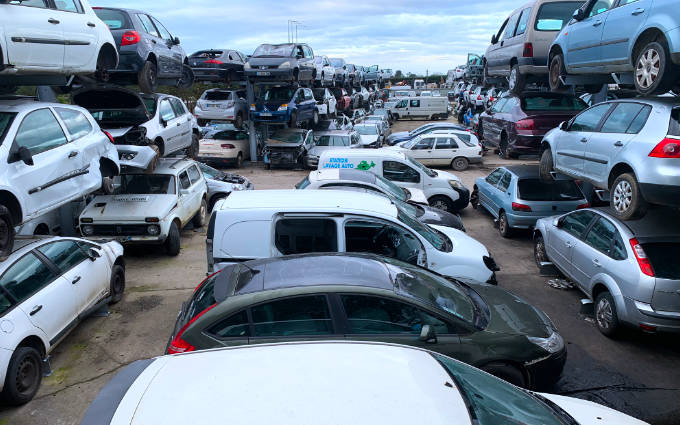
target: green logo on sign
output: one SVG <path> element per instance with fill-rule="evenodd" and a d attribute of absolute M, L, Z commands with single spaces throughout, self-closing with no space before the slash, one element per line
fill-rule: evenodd
<path fill-rule="evenodd" d="M 357 168 L 358 170 L 367 171 L 374 167 L 375 167 L 376 164 L 372 161 L 371 160 L 370 166 L 367 161 L 362 161 L 362 162 L 358 164 Z"/>

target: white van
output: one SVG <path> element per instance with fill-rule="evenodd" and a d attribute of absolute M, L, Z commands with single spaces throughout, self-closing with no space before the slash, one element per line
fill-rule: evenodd
<path fill-rule="evenodd" d="M 495 272 L 498 268 L 484 245 L 462 232 L 453 228 L 423 224 L 398 207 L 386 197 L 368 193 L 327 190 L 259 190 L 236 192 L 217 203 L 211 217 L 206 238 L 208 271 L 212 272 L 234 263 L 254 259 L 318 252 L 366 252 L 393 258 L 430 269 L 441 274 L 459 279 L 495 283 Z"/>
<path fill-rule="evenodd" d="M 355 169 L 372 172 L 383 177 L 401 187 L 408 189 L 415 188 L 423 191 L 431 206 L 450 212 L 457 212 L 465 208 L 469 202 L 469 191 L 457 176 L 447 172 L 438 170 L 431 170 L 409 156 L 403 151 L 381 148 L 383 149 L 346 149 L 323 152 L 319 158 L 318 169 L 330 168 L 343 169 Z"/>
<path fill-rule="evenodd" d="M 412 98 L 405 98 L 398 101 L 388 109 L 394 121 L 403 118 L 419 118 L 431 120 L 439 118 L 445 119 L 448 118 L 448 109 L 449 103 L 447 98 L 440 96 L 423 96 Z"/>

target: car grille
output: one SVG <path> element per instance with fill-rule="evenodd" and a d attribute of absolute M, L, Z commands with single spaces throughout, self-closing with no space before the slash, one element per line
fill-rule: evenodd
<path fill-rule="evenodd" d="M 138 224 L 134 225 L 94 225 L 94 230 L 93 234 L 99 236 L 118 236 L 120 235 L 129 236 L 148 235 L 147 231 L 148 225 L 142 224 Z"/>

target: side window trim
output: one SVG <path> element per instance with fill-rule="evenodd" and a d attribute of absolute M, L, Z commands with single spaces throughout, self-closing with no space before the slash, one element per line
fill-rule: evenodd
<path fill-rule="evenodd" d="M 302 337 L 306 339 L 311 338 L 325 338 L 329 335 L 341 335 L 340 328 L 335 322 L 330 294 L 323 292 L 316 292 L 313 293 L 290 295 L 269 299 L 255 304 L 250 305 L 246 308 L 248 317 L 250 333 L 249 339 L 268 338 L 266 339 L 288 338 L 292 339 Z M 308 297 L 316 297 L 321 296 L 325 298 L 329 318 L 331 323 L 332 329 L 331 333 L 327 334 L 307 335 L 293 335 L 289 337 L 287 336 L 276 335 L 266 336 L 257 336 L 255 330 L 255 323 L 252 314 L 252 309 L 260 306 L 284 300 Z M 327 320 L 325 319 L 311 319 L 314 320 Z"/>

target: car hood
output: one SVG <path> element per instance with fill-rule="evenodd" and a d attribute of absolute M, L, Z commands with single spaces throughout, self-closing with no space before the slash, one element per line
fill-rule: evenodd
<path fill-rule="evenodd" d="M 112 195 L 96 196 L 88 205 L 81 215 L 81 218 L 85 217 L 94 219 L 94 224 L 101 222 L 109 222 L 114 221 L 119 222 L 136 221 L 140 221 L 144 222 L 146 217 L 157 217 L 161 219 L 167 216 L 172 209 L 176 207 L 178 200 L 176 195 L 143 195 Z"/>
<path fill-rule="evenodd" d="M 629 425 L 643 425 L 648 424 L 623 413 L 599 404 L 588 401 L 575 398 L 551 394 L 540 393 L 540 395 L 560 406 L 565 411 L 575 419 L 580 425 L 597 425 L 606 424 Z"/>
<path fill-rule="evenodd" d="M 360 135 L 360 143 L 363 145 L 369 145 L 376 142 L 380 136 L 376 135 Z"/>
<path fill-rule="evenodd" d="M 396 132 L 391 134 L 387 139 L 389 141 L 405 140 L 410 139 L 410 134 L 407 130 L 402 132 Z"/>
<path fill-rule="evenodd" d="M 414 203 L 420 204 L 424 206 L 426 205 L 429 206 L 429 204 L 426 196 L 422 190 L 417 188 L 407 188 L 410 194 L 409 202 Z"/>
<path fill-rule="evenodd" d="M 315 145 L 308 150 L 309 155 L 318 156 L 320 156 L 323 152 L 331 150 L 344 149 L 346 149 L 344 147 L 328 146 L 317 146 Z"/>
<path fill-rule="evenodd" d="M 454 180 L 458 181 L 462 183 L 459 177 L 449 172 L 440 170 L 438 169 L 433 169 L 437 174 L 437 178 L 449 180 Z"/>
<path fill-rule="evenodd" d="M 290 57 L 283 57 L 277 56 L 275 57 L 251 57 L 248 62 L 251 67 L 266 66 L 272 66 L 276 65 L 277 66 L 287 61 L 290 61 L 293 67 L 297 59 Z"/>
<path fill-rule="evenodd" d="M 303 145 L 303 142 L 295 143 L 284 142 L 273 139 L 268 139 L 265 143 L 266 146 L 272 148 L 295 148 L 299 147 Z"/>
<path fill-rule="evenodd" d="M 419 205 L 424 211 L 423 215 L 419 216 L 418 221 L 428 224 L 453 228 L 464 231 L 464 227 L 460 216 L 435 208 L 429 206 Z"/>
<path fill-rule="evenodd" d="M 452 244 L 452 251 L 443 254 L 448 257 L 456 257 L 452 260 L 439 260 L 433 270 L 448 276 L 466 281 L 469 280 L 476 282 L 486 282 L 491 278 L 493 273 L 484 263 L 483 257 L 489 256 L 489 252 L 483 244 L 461 231 L 454 228 L 430 224 L 429 226 L 437 230 L 447 236 L 450 240 Z"/>
<path fill-rule="evenodd" d="M 137 93 L 131 90 L 120 87 L 104 86 L 82 89 L 73 93 L 71 97 L 71 103 L 84 108 L 90 111 L 101 111 L 105 110 L 120 111 L 125 111 L 124 118 L 115 120 L 97 120 L 102 128 L 114 128 L 124 126 L 135 126 L 147 122 L 153 118 L 147 109 L 141 96 Z"/>

